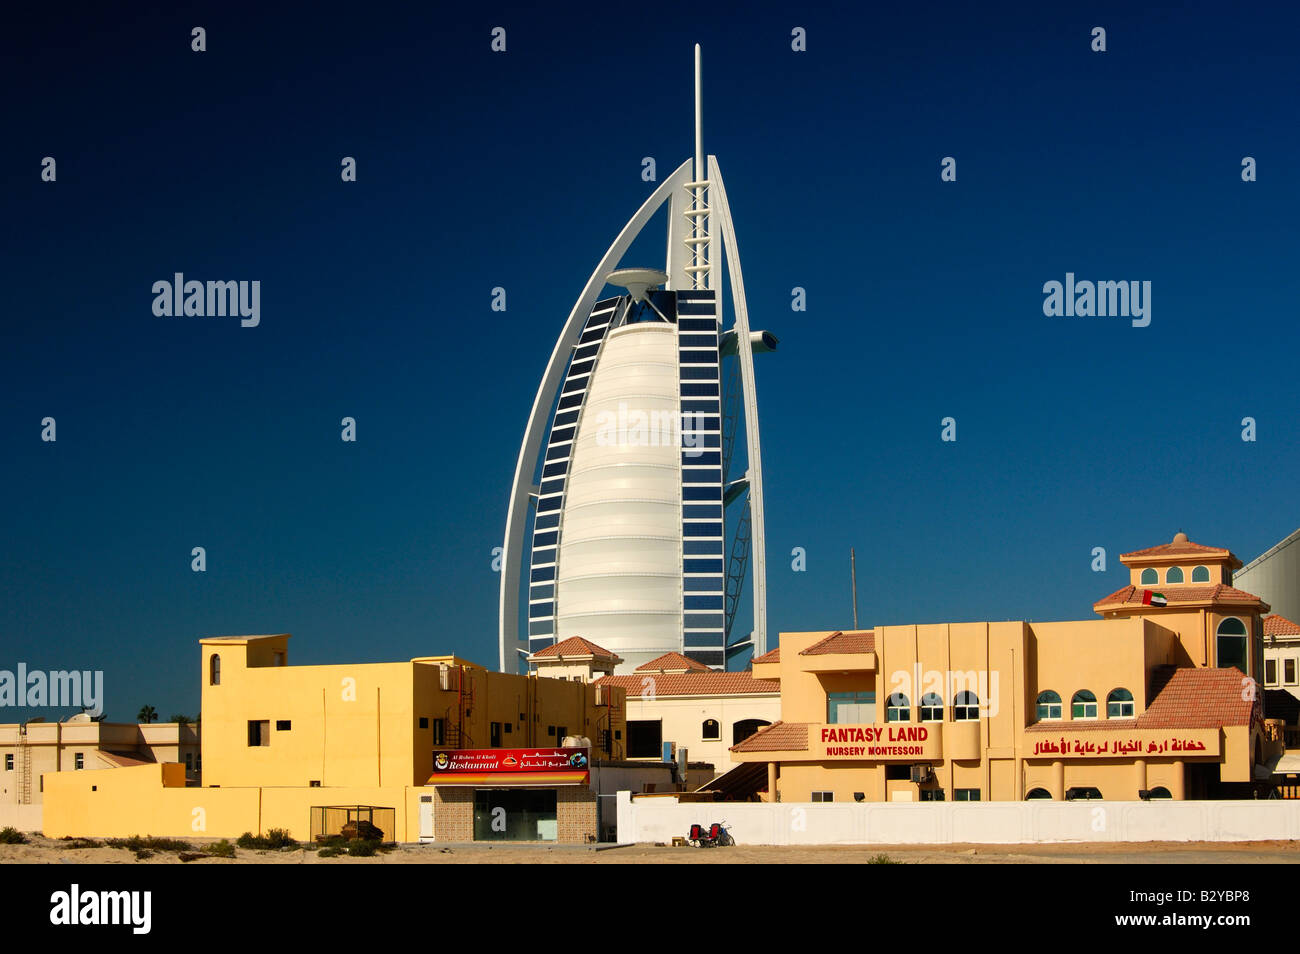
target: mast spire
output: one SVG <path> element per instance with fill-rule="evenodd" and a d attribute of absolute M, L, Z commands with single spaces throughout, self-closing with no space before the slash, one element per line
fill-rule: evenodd
<path fill-rule="evenodd" d="M 703 181 L 706 176 L 702 143 L 702 101 L 701 46 L 696 42 L 694 49 L 694 81 L 695 103 L 695 122 L 694 126 L 695 140 L 694 179 L 697 182 Z"/>

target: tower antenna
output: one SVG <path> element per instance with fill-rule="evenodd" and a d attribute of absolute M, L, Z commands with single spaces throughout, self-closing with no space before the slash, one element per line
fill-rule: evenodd
<path fill-rule="evenodd" d="M 858 628 L 858 615 L 855 554 L 854 548 L 851 547 L 850 555 L 851 569 L 851 579 L 853 614 L 853 626 L 856 631 Z"/>
<path fill-rule="evenodd" d="M 694 181 L 699 182 L 704 180 L 706 176 L 702 143 L 702 84 L 701 61 L 701 46 L 697 43 L 694 48 L 694 81 L 695 103 L 695 122 L 694 127 L 695 137 Z"/>

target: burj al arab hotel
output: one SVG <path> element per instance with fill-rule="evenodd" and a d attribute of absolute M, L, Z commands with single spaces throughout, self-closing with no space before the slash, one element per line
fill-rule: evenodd
<path fill-rule="evenodd" d="M 739 255 L 728 200 L 717 160 L 702 151 L 700 50 L 695 47 L 695 153 L 662 182 L 630 219 L 596 266 L 560 332 L 533 402 L 513 479 L 501 562 L 500 663 L 502 671 L 519 672 L 528 654 L 578 635 L 619 655 L 623 672 L 672 650 L 718 670 L 767 648 L 763 488 L 753 355 L 776 349 L 774 336 L 750 330 Z M 622 260 L 633 243 L 666 206 L 666 255 L 662 269 Z M 738 614 L 748 581 L 753 613 Z M 737 631 L 734 623 L 749 614 L 752 632 Z M 730 294 L 729 308 L 722 286 L 724 255 Z"/>

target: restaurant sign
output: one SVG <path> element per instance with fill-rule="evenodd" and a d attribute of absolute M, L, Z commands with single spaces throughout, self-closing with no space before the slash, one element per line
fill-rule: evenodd
<path fill-rule="evenodd" d="M 427 784 L 478 784 L 493 783 L 535 785 L 562 784 L 586 784 L 589 780 L 589 755 L 586 747 L 560 747 L 555 748 L 497 749 L 459 749 L 435 750 L 433 757 L 433 772 Z"/>

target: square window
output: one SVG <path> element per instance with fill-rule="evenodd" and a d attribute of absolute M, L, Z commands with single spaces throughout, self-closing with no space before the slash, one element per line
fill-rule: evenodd
<path fill-rule="evenodd" d="M 827 791 L 816 791 L 811 793 L 811 801 L 815 803 L 826 803 L 834 801 L 834 797 L 833 792 Z"/>
<path fill-rule="evenodd" d="M 259 747 L 270 746 L 270 725 L 269 720 L 249 720 L 247 724 L 248 728 L 248 747 Z"/>
<path fill-rule="evenodd" d="M 419 729 L 429 729 L 429 717 L 419 717 Z"/>
<path fill-rule="evenodd" d="M 291 720 L 276 720 L 276 731 L 291 731 Z"/>

